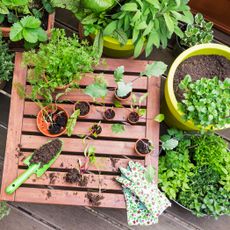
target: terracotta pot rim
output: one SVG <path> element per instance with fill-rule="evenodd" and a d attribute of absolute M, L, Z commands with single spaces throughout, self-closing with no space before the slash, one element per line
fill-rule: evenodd
<path fill-rule="evenodd" d="M 103 116 L 105 120 L 110 121 L 114 119 L 116 115 L 116 114 L 115 110 L 111 108 L 107 108 L 103 113 Z M 110 110 L 114 111 L 115 114 L 113 118 L 108 118 L 105 116 L 105 112 L 108 110 Z"/>
<path fill-rule="evenodd" d="M 127 118 L 128 122 L 130 122 L 132 124 L 137 124 L 139 121 L 141 116 L 139 116 L 139 114 L 135 111 L 130 111 L 130 112 Z M 129 119 L 129 115 L 132 113 L 137 113 L 139 118 L 138 121 L 134 122 Z"/>
<path fill-rule="evenodd" d="M 89 110 L 87 114 L 83 115 L 79 115 L 80 118 L 84 118 L 84 117 L 88 116 L 88 115 L 91 111 L 91 106 L 89 102 L 84 100 L 79 100 L 81 101 L 76 101 L 74 104 L 73 108 L 73 112 L 76 111 L 75 107 L 77 103 L 82 102 L 86 103 L 87 105 L 88 103 L 89 109 Z"/>
<path fill-rule="evenodd" d="M 142 156 L 146 156 L 152 152 L 154 150 L 152 150 L 148 153 L 144 154 L 139 152 L 137 149 L 137 143 L 141 140 L 149 140 L 147 141 L 152 142 L 147 138 L 139 138 L 135 143 L 135 150 L 138 155 Z"/>

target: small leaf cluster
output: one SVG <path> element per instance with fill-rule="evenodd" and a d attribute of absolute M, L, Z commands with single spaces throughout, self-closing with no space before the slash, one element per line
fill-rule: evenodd
<path fill-rule="evenodd" d="M 9 215 L 10 211 L 10 209 L 6 202 L 2 201 L 0 203 L 0 220 L 2 220 L 5 216 Z"/>
<path fill-rule="evenodd" d="M 176 33 L 179 37 L 183 37 L 183 33 L 178 26 L 179 22 L 192 23 L 193 21 L 193 17 L 187 4 L 189 2 L 186 0 L 180 0 L 182 1 L 174 0 L 167 1 L 151 0 L 129 0 L 122 4 L 119 11 L 112 15 L 112 19 L 110 23 L 105 27 L 104 31 L 104 35 L 114 35 L 114 32 L 123 31 L 122 33 L 120 32 L 122 38 L 125 33 L 127 37 L 122 39 L 124 45 L 129 37 L 135 45 L 134 57 L 138 57 L 141 53 L 144 48 L 146 56 L 149 56 L 154 46 L 158 48 L 158 47 L 162 46 L 163 48 L 167 48 L 168 39 L 170 39 L 173 33 Z"/>
<path fill-rule="evenodd" d="M 201 44 L 208 43 L 212 42 L 213 38 L 213 29 L 212 31 L 213 23 L 211 22 L 206 22 L 204 19 L 202 14 L 199 13 L 195 15 L 194 19 L 194 23 L 192 24 L 187 25 L 186 29 L 183 36 L 180 41 L 181 45 L 185 46 L 186 47 L 191 47 L 195 45 Z"/>
<path fill-rule="evenodd" d="M 196 134 L 192 134 L 176 130 L 171 128 L 167 134 L 160 138 L 165 139 L 177 138 L 178 142 L 177 146 L 170 150 L 165 150 L 165 155 L 161 156 L 159 160 L 159 185 L 169 198 L 176 200 L 184 206 L 192 211 L 197 216 L 211 215 L 217 217 L 221 215 L 230 213 L 230 205 L 228 196 L 230 189 L 229 183 L 230 179 L 230 156 L 227 143 L 220 137 L 212 133 Z"/>
<path fill-rule="evenodd" d="M 73 34 L 73 37 L 67 37 L 63 29 L 53 29 L 50 41 L 48 44 L 40 44 L 40 48 L 38 52 L 34 50 L 24 53 L 23 58 L 24 63 L 30 67 L 31 67 L 28 74 L 28 80 L 32 85 L 32 92 L 31 97 L 35 98 L 40 95 L 46 98 L 54 91 L 56 87 L 59 87 L 67 85 L 77 85 L 80 80 L 85 74 L 83 73 L 92 72 L 94 66 L 99 62 L 99 58 L 97 52 L 85 41 L 80 42 L 77 36 Z"/>
<path fill-rule="evenodd" d="M 190 75 L 186 75 L 179 85 L 180 89 L 184 90 L 184 99 L 178 104 L 179 108 L 184 114 L 184 119 L 193 121 L 195 125 L 199 125 L 206 129 L 206 128 L 223 127 L 227 124 L 230 124 L 230 79 L 226 78 L 224 81 L 220 81 L 217 77 L 211 79 L 205 78 L 192 82 Z"/>
<path fill-rule="evenodd" d="M 7 45 L 2 39 L 1 32 L 0 35 L 0 81 L 2 80 L 4 81 L 8 81 L 12 78 L 12 74 L 14 66 L 12 60 L 14 55 L 10 53 L 10 52 Z"/>

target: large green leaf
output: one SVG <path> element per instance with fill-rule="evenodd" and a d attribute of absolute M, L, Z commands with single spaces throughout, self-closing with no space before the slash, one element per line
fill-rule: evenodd
<path fill-rule="evenodd" d="M 37 31 L 33 29 L 28 28 L 24 28 L 23 31 L 23 36 L 26 41 L 30 43 L 35 43 L 39 40 L 38 39 Z"/>
<path fill-rule="evenodd" d="M 154 61 L 153 63 L 149 64 L 147 64 L 145 71 L 141 73 L 142 76 L 145 75 L 148 77 L 154 77 L 152 76 L 158 77 L 162 75 L 166 71 L 167 67 L 167 66 L 164 62 L 158 61 Z"/>
<path fill-rule="evenodd" d="M 20 22 L 17 22 L 16 24 L 15 22 L 11 28 L 10 33 L 10 40 L 13 41 L 18 41 L 22 39 L 23 37 L 23 33 L 22 35 L 23 28 Z"/>
<path fill-rule="evenodd" d="M 117 21 L 113 21 L 107 25 L 103 31 L 103 35 L 106 36 L 111 35 L 117 27 Z"/>
<path fill-rule="evenodd" d="M 84 91 L 85 93 L 86 94 L 90 96 L 95 99 L 97 98 L 101 98 L 105 97 L 107 93 L 107 89 L 106 85 L 97 83 L 93 83 L 95 84 L 88 85 L 85 89 Z"/>
<path fill-rule="evenodd" d="M 38 19 L 32 16 L 25 16 L 27 17 L 23 17 L 20 21 L 23 27 L 30 28 L 36 28 L 40 27 L 41 23 L 42 22 Z"/>
<path fill-rule="evenodd" d="M 118 86 L 117 91 L 117 95 L 120 97 L 124 97 L 128 95 L 132 90 L 132 85 L 131 83 L 127 83 L 127 84 L 124 82 L 118 82 L 117 84 Z"/>
<path fill-rule="evenodd" d="M 138 9 L 137 4 L 135 3 L 127 3 L 121 7 L 121 10 L 124 11 L 137 11 Z"/>
<path fill-rule="evenodd" d="M 4 14 L 4 15 L 9 13 L 9 11 L 7 7 L 2 3 L 0 1 L 0 14 Z"/>
<path fill-rule="evenodd" d="M 168 29 L 172 34 L 174 31 L 174 23 L 172 19 L 168 13 L 164 13 L 164 18 Z"/>
<path fill-rule="evenodd" d="M 136 58 L 141 54 L 144 44 L 144 38 L 142 37 L 140 38 L 139 39 L 135 45 L 134 53 L 134 57 Z"/>
<path fill-rule="evenodd" d="M 114 0 L 80 0 L 81 4 L 84 8 L 92 10 L 93 12 L 97 12 L 98 13 L 104 11 L 105 11 L 113 6 L 118 2 Z"/>
<path fill-rule="evenodd" d="M 47 41 L 48 37 L 46 32 L 40 27 L 41 28 L 36 29 L 37 33 L 38 39 L 40 42 L 44 42 Z"/>

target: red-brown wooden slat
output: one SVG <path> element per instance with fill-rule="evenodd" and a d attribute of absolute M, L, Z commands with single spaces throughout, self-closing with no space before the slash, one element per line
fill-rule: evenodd
<path fill-rule="evenodd" d="M 108 172 L 116 172 L 120 166 L 125 167 L 126 167 L 129 161 L 129 159 L 116 158 L 104 157 L 100 157 L 96 156 L 96 163 L 94 164 L 89 164 L 89 170 L 95 171 Z M 77 167 L 78 165 L 79 160 L 83 163 L 85 159 L 84 156 L 80 155 L 67 155 L 61 154 L 58 158 L 50 168 L 58 168 L 62 169 L 69 168 Z M 24 157 L 28 157 L 31 153 L 27 152 L 23 152 L 23 157 L 19 157 L 19 166 L 24 166 L 24 165 L 23 161 Z M 136 162 L 143 163 L 144 165 L 144 160 L 135 160 Z"/>
<path fill-rule="evenodd" d="M 148 84 L 149 92 L 147 102 L 147 108 L 148 106 L 147 114 L 147 118 L 153 118 L 151 119 L 147 119 L 146 130 L 146 137 L 152 141 L 154 146 L 154 151 L 146 157 L 146 165 L 154 165 L 156 169 L 158 169 L 158 165 L 159 147 L 159 132 L 160 126 L 158 122 L 154 121 L 154 117 L 160 113 L 160 78 L 149 78 L 148 80 Z M 156 103 L 153 107 L 152 103 Z"/>
<path fill-rule="evenodd" d="M 96 70 L 103 71 L 103 70 L 110 71 L 114 71 L 117 67 L 122 66 L 124 66 L 125 70 L 125 72 L 128 72 L 139 73 L 144 71 L 146 67 L 146 64 L 148 64 L 148 61 L 140 60 L 119 59 L 106 58 L 107 59 L 102 59 L 101 64 L 95 67 Z"/>
<path fill-rule="evenodd" d="M 145 77 L 141 77 L 139 78 L 133 82 L 132 87 L 133 85 L 133 89 L 138 90 L 146 90 L 147 88 L 147 78 Z M 93 83 L 93 76 L 97 76 L 101 74 L 89 73 L 89 74 L 85 74 L 84 78 L 81 80 L 79 84 L 82 86 L 86 86 Z M 117 85 L 114 80 L 114 78 L 112 74 L 104 74 L 102 75 L 106 78 L 107 84 L 108 87 L 112 87 L 116 88 L 117 86 Z M 126 82 L 130 82 L 137 78 L 139 76 L 125 75 L 124 76 L 124 81 Z"/>
<path fill-rule="evenodd" d="M 22 121 L 24 105 L 24 100 L 19 98 L 16 88 L 12 86 L 11 97 L 10 111 L 9 118 L 8 129 L 6 146 L 5 155 L 3 174 L 1 190 L 1 199 L 4 200 L 14 201 L 14 194 L 8 196 L 5 192 L 6 187 L 8 186 L 11 181 L 17 177 L 17 166 L 18 160 L 16 156 L 17 154 L 17 148 L 20 143 L 21 135 Z M 16 53 L 15 60 L 15 66 L 13 78 L 13 86 L 15 83 L 19 83 L 23 86 L 27 83 L 25 78 L 26 72 L 26 68 L 21 67 L 22 53 Z"/>
<path fill-rule="evenodd" d="M 86 186 L 79 186 L 81 185 L 75 183 L 71 184 L 72 183 L 67 183 L 64 178 L 66 176 L 66 172 L 52 172 L 48 171 L 40 177 L 36 177 L 36 175 L 33 175 L 23 184 L 40 185 L 61 186 L 79 188 L 88 188 L 108 190 L 116 190 L 121 191 L 121 187 L 118 182 L 117 184 L 115 181 L 115 176 L 106 175 L 88 174 L 83 174 L 84 177 L 87 177 L 88 182 Z M 19 170 L 19 174 L 23 173 L 26 170 L 20 169 Z M 54 177 L 54 179 L 52 183 L 51 178 Z"/>
<path fill-rule="evenodd" d="M 135 152 L 134 148 L 135 142 L 118 141 L 104 140 L 100 140 L 94 139 L 96 140 L 87 140 L 87 143 L 96 147 L 96 153 L 114 155 L 138 156 Z M 28 135 L 23 134 L 21 137 L 21 144 L 22 148 L 31 149 L 37 149 L 49 140 L 51 139 L 49 138 L 44 136 L 40 136 Z M 71 138 L 66 138 L 60 137 L 60 138 L 64 143 L 63 147 L 63 151 L 74 152 L 82 152 L 84 151 L 84 147 L 81 139 Z"/>
<path fill-rule="evenodd" d="M 29 188 L 21 187 L 16 191 L 15 200 L 18 202 L 28 202 L 35 203 L 48 204 L 46 203 L 53 204 L 73 205 L 88 206 L 92 206 L 86 197 L 87 192 L 74 191 L 62 190 L 38 189 L 39 188 Z M 102 204 L 97 207 L 119 208 L 126 208 L 125 204 L 124 195 L 122 194 L 104 193 L 100 194 L 105 198 L 100 201 L 101 203 Z M 49 191 L 51 196 L 49 198 Z M 97 193 L 92 193 L 95 194 L 99 194 Z"/>
<path fill-rule="evenodd" d="M 99 135 L 99 137 L 116 138 L 128 138 L 133 137 L 131 138 L 136 139 L 143 138 L 145 135 L 145 130 L 146 130 L 145 126 L 127 125 L 125 127 L 125 131 L 120 133 L 113 133 L 112 130 L 112 124 L 107 124 L 101 123 L 100 125 L 102 129 L 102 131 Z M 90 131 L 88 130 L 96 123 L 88 122 L 84 122 L 78 121 L 74 129 L 73 134 L 74 135 L 81 135 L 79 134 L 85 135 L 89 135 Z M 22 131 L 40 133 L 38 130 L 36 123 L 36 119 L 30 118 L 24 118 L 23 120 L 23 124 Z"/>
<path fill-rule="evenodd" d="M 103 119 L 103 113 L 105 109 L 101 106 L 97 106 L 91 105 L 91 110 L 89 114 L 83 119 L 85 120 L 89 119 L 92 120 L 96 120 L 98 121 Z M 114 109 L 116 114 L 114 119 L 113 120 L 114 122 L 121 121 L 127 121 L 128 114 L 130 113 L 131 109 L 127 108 L 112 108 Z M 40 109 L 36 104 L 32 102 L 26 101 L 25 104 L 24 115 L 31 115 L 36 116 Z M 70 116 L 73 112 L 74 105 L 72 104 L 66 104 L 60 103 L 58 104 L 62 107 L 67 111 Z M 146 122 L 145 116 L 140 119 L 140 122 Z"/>
<path fill-rule="evenodd" d="M 76 102 L 77 101 L 82 101 L 94 102 L 93 98 L 92 98 L 84 93 L 83 90 L 79 89 L 74 89 L 66 95 L 61 96 L 59 99 L 59 101 L 63 101 L 63 100 Z M 115 99 L 114 95 L 114 91 L 108 91 L 107 95 L 104 99 L 100 98 L 96 99 L 97 103 L 113 104 Z M 128 99 L 121 103 L 124 105 L 131 105 L 131 99 L 132 98 Z M 31 93 L 31 87 L 32 86 L 28 85 L 26 87 L 26 92 L 29 96 Z M 136 92 L 135 94 L 138 100 L 144 93 Z M 146 101 L 145 99 L 142 103 L 143 106 L 146 106 Z M 136 105 L 139 103 L 135 103 Z M 39 97 L 40 99 L 42 98 L 40 97 Z"/>

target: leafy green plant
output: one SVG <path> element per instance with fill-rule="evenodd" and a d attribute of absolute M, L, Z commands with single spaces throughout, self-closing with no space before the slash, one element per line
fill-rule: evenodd
<path fill-rule="evenodd" d="M 212 133 L 196 134 L 192 134 L 175 130 L 177 129 L 170 129 L 168 134 L 165 135 L 160 139 L 169 140 L 174 137 L 178 142 L 177 146 L 170 150 L 166 150 L 164 155 L 159 158 L 159 185 L 169 198 L 176 200 L 198 216 L 210 215 L 217 217 L 220 215 L 230 213 L 230 208 L 228 196 L 230 190 L 229 183 L 230 168 L 229 164 L 230 160 L 228 145 L 222 138 Z"/>
<path fill-rule="evenodd" d="M 85 150 L 84 148 L 84 153 L 85 157 L 89 158 L 89 162 L 93 164 L 96 162 L 96 155 L 95 157 L 96 148 L 94 146 L 90 145 L 91 146 L 86 146 Z"/>
<path fill-rule="evenodd" d="M 81 79 L 84 75 L 84 73 L 90 72 L 93 70 L 93 66 L 99 62 L 99 57 L 95 50 L 85 41 L 80 42 L 77 36 L 75 35 L 72 37 L 67 37 L 63 29 L 53 29 L 50 41 L 48 44 L 40 44 L 40 48 L 38 52 L 34 50 L 24 53 L 23 59 L 25 64 L 30 67 L 28 75 L 28 80 L 32 86 L 32 90 L 31 97 L 36 99 L 38 95 L 43 96 L 46 100 L 48 95 L 49 95 L 58 87 L 66 86 L 67 85 L 76 87 Z"/>
<path fill-rule="evenodd" d="M 132 84 L 138 79 L 143 76 L 145 76 L 149 78 L 152 77 L 158 77 L 163 74 L 166 70 L 167 69 L 167 65 L 165 63 L 156 61 L 150 64 L 147 64 L 145 70 L 142 72 L 141 72 L 139 76 L 130 82 L 126 83 L 124 80 L 124 71 L 125 73 L 124 66 L 122 66 L 118 67 L 114 72 L 114 79 L 117 84 L 117 88 L 116 92 L 117 96 L 123 98 L 127 96 L 128 94 L 132 92 Z"/>
<path fill-rule="evenodd" d="M 12 60 L 14 55 L 10 53 L 10 52 L 6 43 L 2 40 L 2 36 L 0 32 L 0 81 L 8 81 L 12 78 L 13 66 L 14 66 Z"/>
<path fill-rule="evenodd" d="M 2 220 L 5 216 L 9 215 L 10 211 L 10 209 L 6 202 L 2 202 L 4 201 L 0 202 L 0 220 Z"/>
<path fill-rule="evenodd" d="M 230 89 L 230 79 L 226 78 L 222 83 L 216 76 L 212 79 L 202 78 L 194 82 L 192 82 L 190 75 L 186 75 L 179 85 L 180 89 L 184 90 L 184 99 L 178 104 L 179 108 L 184 114 L 184 120 L 192 120 L 196 125 L 200 125 L 204 128 L 224 127 L 226 124 L 230 124 Z"/>
<path fill-rule="evenodd" d="M 71 136 L 73 132 L 75 126 L 78 118 L 80 114 L 80 110 L 75 110 L 71 116 L 69 117 L 66 128 L 67 134 L 69 136 Z"/>
<path fill-rule="evenodd" d="M 141 117 L 146 115 L 146 109 L 141 108 L 141 106 L 144 100 L 146 100 L 146 99 L 148 95 L 148 93 L 144 93 L 146 94 L 143 94 L 138 100 L 135 94 L 132 94 L 131 107 L 132 110 L 134 111 Z M 138 105 L 135 105 L 136 104 Z"/>
<path fill-rule="evenodd" d="M 167 46 L 168 39 L 170 39 L 173 33 L 176 33 L 179 37 L 183 37 L 183 33 L 178 25 L 179 21 L 187 23 L 193 23 L 193 18 L 188 5 L 187 7 L 188 0 L 177 1 L 179 0 L 162 1 L 156 0 L 149 1 L 151 0 L 130 0 L 122 4 L 119 11 L 112 15 L 112 19 L 110 23 L 105 27 L 104 32 L 103 30 L 104 35 L 113 35 L 114 32 L 119 31 L 123 31 L 122 36 L 126 36 L 122 40 L 124 41 L 123 46 L 129 37 L 135 45 L 134 56 L 138 57 L 141 53 L 144 47 L 146 56 L 149 56 L 154 46 L 166 48 Z"/>
<path fill-rule="evenodd" d="M 121 133 L 125 131 L 125 127 L 124 124 L 112 124 L 111 128 L 112 130 L 112 132 L 118 134 L 116 133 Z"/>
<path fill-rule="evenodd" d="M 181 45 L 185 46 L 186 47 L 191 47 L 195 45 L 201 44 L 208 43 L 212 42 L 213 38 L 213 29 L 212 31 L 213 23 L 211 22 L 206 22 L 204 19 L 202 14 L 199 13 L 195 15 L 194 19 L 194 23 L 192 24 L 187 25 L 185 32 L 184 30 L 184 35 L 181 39 L 180 41 Z"/>

